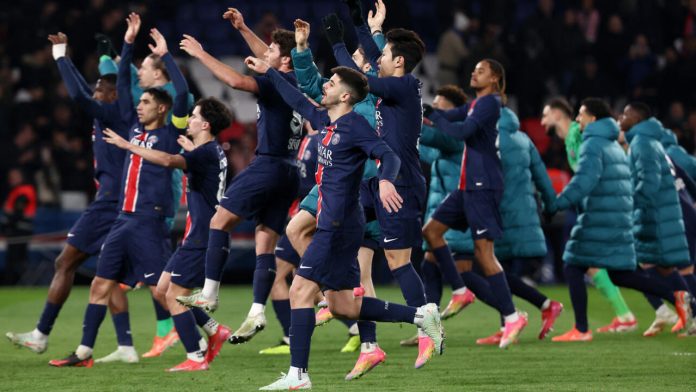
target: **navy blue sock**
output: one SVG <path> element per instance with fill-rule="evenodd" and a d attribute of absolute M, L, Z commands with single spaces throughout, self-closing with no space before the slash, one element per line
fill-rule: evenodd
<path fill-rule="evenodd" d="M 155 310 L 156 316 L 157 321 L 165 320 L 171 317 L 170 313 L 153 297 L 152 299 Z"/>
<path fill-rule="evenodd" d="M 499 310 L 503 316 L 507 316 L 513 314 L 515 310 L 510 291 L 505 277 L 505 273 L 501 271 L 499 273 L 486 277 L 496 302 Z"/>
<path fill-rule="evenodd" d="M 511 293 L 529 302 L 538 308 L 541 309 L 544 303 L 548 298 L 537 290 L 537 289 L 527 284 L 520 278 L 511 274 L 506 273 L 506 277 Z"/>
<path fill-rule="evenodd" d="M 187 353 L 192 353 L 200 351 L 200 344 L 201 336 L 197 328 L 195 317 L 189 310 L 176 315 L 172 315 L 172 318 L 179 337 Z"/>
<path fill-rule="evenodd" d="M 696 314 L 696 275 L 692 274 L 688 274 L 690 275 L 683 275 L 683 279 L 684 279 L 688 287 L 692 297 L 692 301 L 691 305 L 693 314 Z"/>
<path fill-rule="evenodd" d="M 357 321 L 359 332 L 361 343 L 377 343 L 376 328 L 376 323 L 373 321 Z"/>
<path fill-rule="evenodd" d="M 575 328 L 579 331 L 584 333 L 588 331 L 587 306 L 587 289 L 584 281 L 586 269 L 566 264 L 565 269 L 565 273 L 575 317 Z"/>
<path fill-rule="evenodd" d="M 276 269 L 275 254 L 262 254 L 256 256 L 256 268 L 253 277 L 253 302 L 260 304 L 265 305 L 270 294 L 276 274 Z"/>
<path fill-rule="evenodd" d="M 85 312 L 83 324 L 83 334 L 81 344 L 87 347 L 94 348 L 95 343 L 99 328 L 105 317 L 107 310 L 107 306 L 105 305 L 93 304 L 89 303 Z"/>
<path fill-rule="evenodd" d="M 421 265 L 421 271 L 425 292 L 427 303 L 434 303 L 440 305 L 443 289 L 442 274 L 437 264 L 424 260 Z"/>
<path fill-rule="evenodd" d="M 206 312 L 199 308 L 193 307 L 194 308 L 190 308 L 190 310 L 194 317 L 198 326 L 203 327 L 211 318 Z"/>
<path fill-rule="evenodd" d="M 410 262 L 391 271 L 397 281 L 400 287 L 407 304 L 414 307 L 419 307 L 426 304 L 426 301 L 423 284 L 419 276 L 413 267 L 413 266 Z"/>
<path fill-rule="evenodd" d="M 468 289 L 470 289 L 481 301 L 497 310 L 498 306 L 496 299 L 487 280 L 473 271 L 465 271 L 461 275 Z"/>
<path fill-rule="evenodd" d="M 61 309 L 62 304 L 54 304 L 47 301 L 42 312 L 36 328 L 42 333 L 46 335 L 49 335 L 52 329 L 56 319 Z"/>
<path fill-rule="evenodd" d="M 210 229 L 208 245 L 206 253 L 205 266 L 205 275 L 206 279 L 210 279 L 216 281 L 221 281 L 224 266 L 229 255 L 229 235 L 226 231 L 214 229 Z"/>
<path fill-rule="evenodd" d="M 129 313 L 127 311 L 112 315 L 112 319 L 117 337 L 117 341 L 119 346 L 133 346 L 133 342 L 130 327 Z"/>
<path fill-rule="evenodd" d="M 660 279 L 655 279 L 648 277 L 637 271 L 615 270 L 608 270 L 609 277 L 615 285 L 628 288 L 655 295 L 674 304 L 675 300 L 674 294 L 670 287 Z"/>
<path fill-rule="evenodd" d="M 290 325 L 291 321 L 291 315 L 290 300 L 288 299 L 286 300 L 272 300 L 273 309 L 274 309 L 276 316 L 282 327 L 284 336 L 287 337 L 289 336 Z"/>
<path fill-rule="evenodd" d="M 310 351 L 311 339 L 315 325 L 315 314 L 313 308 L 302 308 L 300 309 L 291 309 L 291 316 L 290 341 L 291 362 L 291 366 L 307 370 Z"/>
<path fill-rule="evenodd" d="M 665 277 L 672 291 L 689 291 L 688 285 L 684 279 L 681 274 L 680 275 L 676 267 L 669 275 Z"/>
<path fill-rule="evenodd" d="M 663 300 L 660 298 L 654 295 L 646 293 L 643 293 L 646 299 L 655 310 L 656 310 L 663 305 Z M 660 279 L 661 277 L 659 273 L 656 268 L 651 268 L 643 270 L 645 274 L 651 278 L 656 279 Z"/>
<path fill-rule="evenodd" d="M 417 308 L 383 301 L 376 298 L 368 297 L 363 297 L 359 320 L 373 321 L 394 322 L 404 322 L 413 323 Z"/>
<path fill-rule="evenodd" d="M 454 260 L 449 247 L 445 244 L 444 246 L 431 250 L 438 263 L 445 281 L 451 285 L 452 290 L 456 290 L 465 287 L 465 283 L 456 268 Z"/>

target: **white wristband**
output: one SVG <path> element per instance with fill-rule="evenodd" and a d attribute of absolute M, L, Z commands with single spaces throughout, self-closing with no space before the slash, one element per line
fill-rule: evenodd
<path fill-rule="evenodd" d="M 67 44 L 63 43 L 60 44 L 54 44 L 52 47 L 52 54 L 54 59 L 57 60 L 62 57 L 66 56 Z"/>

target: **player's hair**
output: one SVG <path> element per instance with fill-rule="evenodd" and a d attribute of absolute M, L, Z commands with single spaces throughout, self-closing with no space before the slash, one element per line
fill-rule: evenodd
<path fill-rule="evenodd" d="M 458 107 L 464 105 L 468 100 L 468 98 L 464 91 L 459 86 L 452 84 L 442 86 L 436 90 L 436 95 L 440 95 L 448 100 L 453 104 Z"/>
<path fill-rule="evenodd" d="M 640 118 L 641 121 L 645 120 L 651 117 L 652 117 L 652 111 L 650 107 L 648 105 L 643 102 L 631 102 L 628 106 L 639 114 Z"/>
<path fill-rule="evenodd" d="M 412 72 L 415 67 L 419 64 L 423 57 L 425 50 L 425 45 L 416 32 L 402 28 L 394 28 L 387 32 L 386 37 L 387 43 L 391 44 L 392 59 L 398 56 L 404 57 L 404 70 L 408 73 Z"/>
<path fill-rule="evenodd" d="M 210 124 L 210 133 L 215 136 L 221 131 L 228 127 L 232 121 L 232 114 L 223 102 L 214 97 L 210 97 L 206 98 L 202 98 L 197 101 L 194 106 L 200 106 L 200 113 L 204 120 Z"/>
<path fill-rule="evenodd" d="M 546 105 L 553 109 L 559 110 L 568 117 L 571 118 L 573 117 L 573 110 L 571 106 L 567 100 L 563 97 L 554 97 L 549 100 Z"/>
<path fill-rule="evenodd" d="M 365 99 L 369 91 L 368 81 L 364 74 L 348 67 L 342 66 L 331 68 L 331 73 L 338 75 L 341 79 L 341 83 L 348 88 L 351 99 L 350 99 L 349 103 L 353 105 Z"/>
<path fill-rule="evenodd" d="M 155 69 L 161 71 L 166 80 L 171 80 L 165 64 L 164 62 L 159 55 L 153 54 L 151 54 L 146 57 L 148 57 L 152 60 L 152 64 Z"/>
<path fill-rule="evenodd" d="M 507 97 L 505 92 L 506 88 L 506 81 L 505 70 L 502 64 L 496 60 L 489 58 L 485 58 L 487 59 L 481 60 L 488 64 L 491 71 L 494 75 L 498 77 L 498 81 L 496 86 L 497 90 L 501 97 L 502 102 L 505 104 L 507 100 Z"/>
<path fill-rule="evenodd" d="M 110 88 L 115 88 L 117 82 L 117 78 L 116 74 L 104 74 L 99 77 L 103 84 L 104 83 L 108 84 Z"/>
<path fill-rule="evenodd" d="M 155 87 L 151 87 L 144 90 L 142 94 L 147 93 L 151 95 L 158 104 L 164 104 L 169 110 L 173 105 L 173 101 L 171 96 L 164 90 L 160 88 Z"/>
<path fill-rule="evenodd" d="M 296 45 L 294 32 L 288 30 L 277 28 L 279 29 L 274 30 L 271 36 L 272 42 L 277 44 L 279 48 L 281 56 L 291 57 L 291 51 Z M 292 61 L 288 64 L 292 67 Z"/>
<path fill-rule="evenodd" d="M 583 105 L 589 113 L 597 118 L 597 120 L 613 116 L 612 115 L 611 110 L 608 104 L 603 100 L 599 98 L 594 97 L 590 97 L 584 99 L 581 103 L 582 107 Z"/>

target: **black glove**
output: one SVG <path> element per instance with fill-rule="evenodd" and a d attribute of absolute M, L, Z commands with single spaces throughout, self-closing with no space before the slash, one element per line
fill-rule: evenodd
<path fill-rule="evenodd" d="M 332 13 L 322 18 L 322 22 L 324 30 L 328 40 L 332 46 L 338 43 L 343 43 L 343 25 L 336 13 Z"/>
<path fill-rule="evenodd" d="M 423 117 L 425 118 L 429 118 L 429 117 L 433 112 L 434 110 L 432 106 L 426 103 L 425 102 L 422 106 L 423 112 Z"/>
<path fill-rule="evenodd" d="M 354 25 L 356 27 L 364 25 L 365 21 L 363 17 L 361 2 L 360 0 L 341 0 L 346 3 L 349 8 L 351 17 Z"/>
<path fill-rule="evenodd" d="M 105 55 L 116 58 L 117 54 L 114 48 L 110 39 L 107 35 L 101 33 L 97 33 L 94 37 L 97 42 L 97 55 L 100 57 Z"/>

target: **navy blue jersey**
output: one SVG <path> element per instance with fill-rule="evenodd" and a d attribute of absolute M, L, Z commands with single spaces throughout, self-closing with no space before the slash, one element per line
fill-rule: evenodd
<path fill-rule="evenodd" d="M 103 140 L 103 130 L 109 128 L 123 137 L 127 137 L 130 124 L 122 119 L 118 103 L 103 103 L 92 98 L 92 92 L 69 58 L 62 57 L 57 60 L 59 70 L 69 94 L 74 101 L 93 118 L 93 129 L 92 133 L 94 164 L 94 176 L 97 187 L 96 201 L 105 201 L 114 202 L 118 201 L 121 182 L 121 177 L 125 151 Z"/>
<path fill-rule="evenodd" d="M 460 180 L 458 189 L 467 190 L 504 190 L 502 167 L 499 154 L 498 143 L 499 139 L 497 125 L 500 116 L 501 102 L 500 95 L 492 94 L 478 98 L 467 104 L 446 112 L 435 111 L 431 114 L 430 118 L 437 127 L 445 133 L 465 142 L 465 146 L 462 160 Z"/>
<path fill-rule="evenodd" d="M 364 117 L 352 111 L 331 122 L 327 110 L 316 108 L 295 87 L 291 85 L 274 70 L 269 70 L 267 75 L 286 102 L 308 120 L 314 129 L 321 129 L 317 147 L 317 168 L 315 176 L 316 182 L 319 187 L 319 195 L 317 217 L 317 228 L 330 231 L 360 229 L 364 226 L 364 215 L 359 202 L 359 192 L 363 169 L 368 156 L 382 160 L 382 168 L 380 178 L 394 182 L 399 172 L 400 161 L 398 157 L 376 133 Z"/>
<path fill-rule="evenodd" d="M 225 190 L 227 166 L 227 160 L 223 150 L 216 141 L 211 141 L 182 154 L 186 162 L 187 187 L 186 192 L 188 210 L 186 228 L 182 245 L 191 248 L 207 248 L 210 221 Z"/>
<path fill-rule="evenodd" d="M 313 135 L 306 135 L 302 141 L 298 150 L 297 156 L 300 185 L 298 193 L 298 198 L 302 199 L 309 193 L 316 183 L 314 173 L 315 175 L 317 164 L 317 143 L 319 138 L 319 134 Z"/>
<path fill-rule="evenodd" d="M 266 76 L 254 76 L 259 89 L 257 97 L 257 143 L 256 154 L 280 157 L 294 158 L 302 138 L 302 129 L 303 121 L 300 115 L 296 113 L 285 103 Z M 296 85 L 296 79 L 293 71 L 286 73 L 280 73 L 291 85 Z"/>
<path fill-rule="evenodd" d="M 172 122 L 162 127 L 152 130 L 146 130 L 138 121 L 132 102 L 130 79 L 131 75 L 129 65 L 132 59 L 132 44 L 124 43 L 119 68 L 117 82 L 119 108 L 124 119 L 134 123 L 128 137 L 131 143 L 135 144 L 148 149 L 155 149 L 171 154 L 177 154 L 182 150 L 177 142 L 177 138 L 187 126 L 188 98 L 188 87 L 184 78 L 170 54 L 165 54 L 162 58 L 176 91 L 176 95 L 173 99 Z M 123 168 L 120 207 L 122 212 L 144 215 L 164 216 L 168 217 L 174 215 L 173 178 L 173 170 L 144 160 L 138 155 L 127 152 Z"/>
<path fill-rule="evenodd" d="M 368 75 L 369 88 L 371 93 L 379 97 L 375 109 L 375 127 L 379 135 L 399 157 L 402 163 L 395 185 L 412 186 L 416 189 L 425 192 L 425 183 L 420 164 L 418 146 L 422 123 L 422 115 L 421 82 L 410 73 L 402 77 L 392 77 L 380 78 Z"/>

